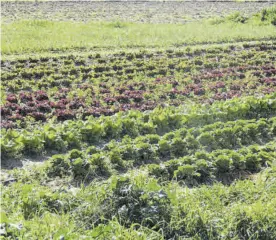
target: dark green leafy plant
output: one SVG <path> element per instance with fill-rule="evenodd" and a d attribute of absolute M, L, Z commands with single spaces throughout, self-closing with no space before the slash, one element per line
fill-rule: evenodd
<path fill-rule="evenodd" d="M 53 155 L 50 160 L 50 164 L 48 168 L 47 169 L 47 173 L 50 177 L 57 176 L 61 177 L 69 174 L 70 162 L 66 157 L 67 156 L 61 155 Z"/>

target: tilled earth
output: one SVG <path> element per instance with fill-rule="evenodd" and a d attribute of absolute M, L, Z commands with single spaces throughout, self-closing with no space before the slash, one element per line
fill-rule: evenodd
<path fill-rule="evenodd" d="M 218 2 L 201 1 L 187 2 L 104 2 L 74 1 L 50 1 L 48 2 L 1 2 L 2 11 L 2 22 L 10 22 L 21 19 L 42 19 L 62 21 L 80 21 L 84 22 L 89 21 L 123 21 L 149 23 L 183 23 L 213 16 L 224 16 L 238 11 L 246 15 L 250 15 L 264 8 L 269 7 L 275 4 L 275 1 L 257 2 L 228 2 L 224 1 Z"/>

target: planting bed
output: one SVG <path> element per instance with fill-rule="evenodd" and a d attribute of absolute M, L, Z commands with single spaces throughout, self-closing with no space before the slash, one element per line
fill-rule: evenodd
<path fill-rule="evenodd" d="M 216 47 L 204 49 L 196 49 L 192 51 L 188 48 L 180 50 L 154 51 L 145 51 L 133 53 L 120 52 L 112 55 L 103 55 L 97 54 L 80 57 L 72 55 L 50 58 L 52 57 L 21 59 L 16 61 L 2 60 L 2 85 L 6 92 L 5 104 L 1 107 L 2 119 L 2 127 L 9 128 L 24 126 L 26 117 L 32 117 L 36 121 L 45 121 L 55 117 L 58 121 L 62 121 L 79 118 L 84 119 L 90 115 L 96 117 L 103 115 L 112 115 L 118 112 L 133 109 L 137 109 L 142 111 L 151 110 L 158 106 L 165 107 L 171 105 L 177 106 L 187 102 L 192 102 L 212 104 L 215 100 L 224 100 L 247 95 L 261 96 L 265 94 L 276 92 L 276 66 L 272 63 L 275 59 L 275 42 L 262 42 L 249 45 L 245 43 L 241 46 L 232 45 L 225 47 Z"/>

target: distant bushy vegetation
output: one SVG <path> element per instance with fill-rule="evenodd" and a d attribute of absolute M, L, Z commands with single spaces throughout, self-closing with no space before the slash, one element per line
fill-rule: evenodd
<path fill-rule="evenodd" d="M 261 21 L 264 22 L 268 22 L 274 25 L 276 25 L 276 6 L 273 7 L 268 9 L 263 9 L 259 15 L 257 16 L 259 16 Z"/>
<path fill-rule="evenodd" d="M 247 16 L 239 12 L 235 12 L 229 15 L 224 17 L 220 17 L 212 18 L 210 21 L 211 24 L 219 24 L 229 22 L 236 23 L 240 23 L 244 24 L 249 22 L 252 23 L 259 25 L 268 25 L 273 24 L 271 25 L 276 25 L 276 6 L 274 6 L 270 8 L 266 8 L 252 16 Z"/>

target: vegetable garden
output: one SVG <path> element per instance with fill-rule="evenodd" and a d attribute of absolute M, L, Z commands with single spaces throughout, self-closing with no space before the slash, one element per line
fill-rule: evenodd
<path fill-rule="evenodd" d="M 275 189 L 276 169 L 276 38 L 226 43 L 158 48 L 123 49 L 76 52 L 72 50 L 58 53 L 3 55 L 1 63 L 1 214 L 0 238 L 7 239 L 258 239 L 272 240 L 276 238 L 276 193 Z"/>

